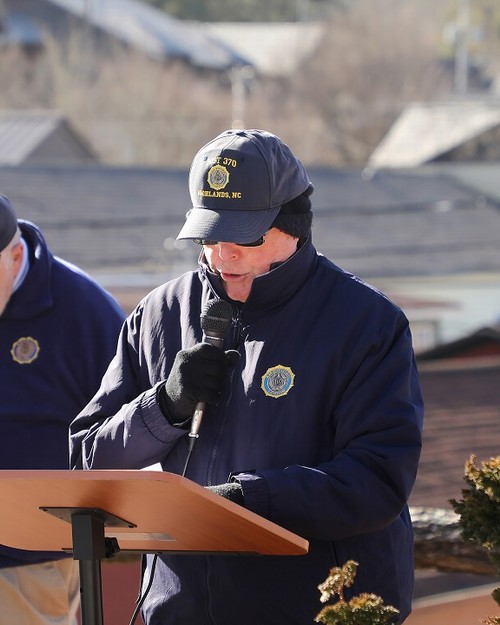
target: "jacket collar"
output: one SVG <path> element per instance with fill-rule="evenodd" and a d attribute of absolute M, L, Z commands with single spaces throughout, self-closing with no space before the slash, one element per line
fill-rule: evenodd
<path fill-rule="evenodd" d="M 316 267 L 317 259 L 317 254 L 310 236 L 299 249 L 287 260 L 268 272 L 254 279 L 248 299 L 244 304 L 237 303 L 245 312 L 262 311 L 278 306 L 291 298 L 310 276 Z M 201 273 L 210 283 L 217 296 L 230 301 L 224 289 L 221 277 L 210 270 L 202 253 L 199 260 Z"/>
<path fill-rule="evenodd" d="M 48 249 L 43 235 L 35 225 L 25 220 L 17 220 L 29 254 L 30 268 L 19 288 L 13 293 L 1 318 L 17 320 L 29 319 L 37 316 L 52 306 L 53 300 L 51 289 L 51 264 L 53 256 Z"/>

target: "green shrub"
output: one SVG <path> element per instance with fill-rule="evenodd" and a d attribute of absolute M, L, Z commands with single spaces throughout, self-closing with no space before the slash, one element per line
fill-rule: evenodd
<path fill-rule="evenodd" d="M 464 480 L 467 484 L 467 488 L 462 489 L 462 497 L 461 501 L 450 500 L 453 509 L 460 517 L 459 523 L 464 539 L 481 545 L 486 549 L 500 576 L 500 456 L 494 457 L 482 462 L 478 468 L 475 455 L 471 455 L 465 466 Z M 500 617 L 490 617 L 483 622 L 488 625 L 500 625 Z M 493 591 L 492 596 L 496 603 L 500 606 L 500 587 Z"/>
<path fill-rule="evenodd" d="M 374 594 L 363 593 L 347 602 L 344 598 L 344 588 L 352 586 L 357 572 L 358 563 L 350 559 L 341 567 L 332 568 L 325 582 L 318 586 L 321 593 L 320 601 L 324 603 L 338 595 L 337 603 L 325 606 L 316 617 L 314 621 L 328 625 L 388 625 L 396 620 L 399 611 L 392 606 L 384 606 L 382 599 Z"/>

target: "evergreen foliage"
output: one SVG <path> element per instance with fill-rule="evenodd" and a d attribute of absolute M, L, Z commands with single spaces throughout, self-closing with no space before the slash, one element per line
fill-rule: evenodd
<path fill-rule="evenodd" d="M 327 579 L 318 587 L 321 593 L 320 601 L 324 603 L 338 595 L 338 602 L 332 605 L 325 606 L 315 618 L 315 622 L 327 625 L 388 625 L 396 620 L 399 612 L 394 606 L 384 606 L 383 600 L 379 596 L 367 593 L 363 593 L 346 602 L 344 595 L 344 588 L 352 587 L 357 571 L 358 563 L 350 559 L 341 567 L 332 568 Z"/>
<path fill-rule="evenodd" d="M 465 466 L 464 479 L 468 486 L 462 490 L 462 499 L 458 501 L 453 499 L 450 502 L 454 510 L 460 517 L 459 523 L 464 539 L 480 544 L 486 549 L 491 560 L 495 565 L 500 575 L 500 456 L 494 457 L 477 465 L 475 455 L 471 455 Z M 483 622 L 487 625 L 500 625 L 500 617 L 490 617 Z M 500 588 L 497 588 L 492 594 L 493 599 L 500 605 Z"/>

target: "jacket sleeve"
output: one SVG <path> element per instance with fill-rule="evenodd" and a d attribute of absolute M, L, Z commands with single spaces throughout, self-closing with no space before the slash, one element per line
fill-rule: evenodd
<path fill-rule="evenodd" d="M 332 421 L 335 425 L 335 445 L 332 457 L 317 466 L 290 465 L 282 469 L 272 469 L 250 474 L 241 474 L 235 477 L 242 484 L 246 506 L 276 523 L 306 537 L 328 540 L 336 540 L 384 528 L 397 518 L 405 507 L 415 479 L 421 447 L 423 406 L 409 328 L 405 316 L 401 314 L 392 324 L 390 331 L 370 342 L 370 346 L 348 383 L 332 414 Z"/>
<path fill-rule="evenodd" d="M 141 347 L 140 325 L 142 308 L 138 307 L 124 323 L 118 342 L 117 351 L 102 380 L 100 388 L 91 401 L 70 424 L 70 466 L 77 469 L 140 469 L 161 461 L 168 453 L 172 446 L 185 431 L 171 426 L 160 410 L 156 397 L 158 387 L 164 380 L 151 377 Z"/>

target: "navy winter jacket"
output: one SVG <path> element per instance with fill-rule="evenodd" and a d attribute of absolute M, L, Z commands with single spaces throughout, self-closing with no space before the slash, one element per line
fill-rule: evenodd
<path fill-rule="evenodd" d="M 423 407 L 407 319 L 387 298 L 317 253 L 310 240 L 287 261 L 254 281 L 248 301 L 234 305 L 234 320 L 225 347 L 239 350 L 240 359 L 229 375 L 221 403 L 207 408 L 186 477 L 206 486 L 227 482 L 230 472 L 239 476 L 247 508 L 311 541 L 306 556 L 160 556 L 151 589 L 142 608 L 146 625 L 258 625 L 312 624 L 321 607 L 318 585 L 327 578 L 330 569 L 354 558 L 359 564 L 356 582 L 347 595 L 373 592 L 401 611 L 401 622 L 409 613 L 413 583 L 412 530 L 406 502 L 414 482 L 420 452 Z M 155 400 L 158 387 L 167 377 L 177 352 L 202 340 L 199 317 L 206 302 L 215 296 L 226 297 L 217 277 L 201 262 L 199 271 L 188 273 L 150 292 L 126 321 L 115 357 L 104 378 L 99 393 L 72 424 L 72 466 L 85 469 L 140 468 L 160 462 L 165 472 L 182 473 L 188 447 L 187 430 L 170 426 Z"/>
<path fill-rule="evenodd" d="M 11 297 L 0 319 L 0 469 L 68 469 L 68 428 L 70 423 L 93 396 L 108 365 L 116 350 L 117 339 L 125 316 L 114 299 L 87 275 L 78 268 L 56 257 L 51 253 L 41 232 L 34 224 L 19 219 L 20 230 L 29 250 L 30 269 L 20 287 Z M 22 565 L 62 558 L 65 554 L 18 550 L 0 546 L 0 568 Z"/>

